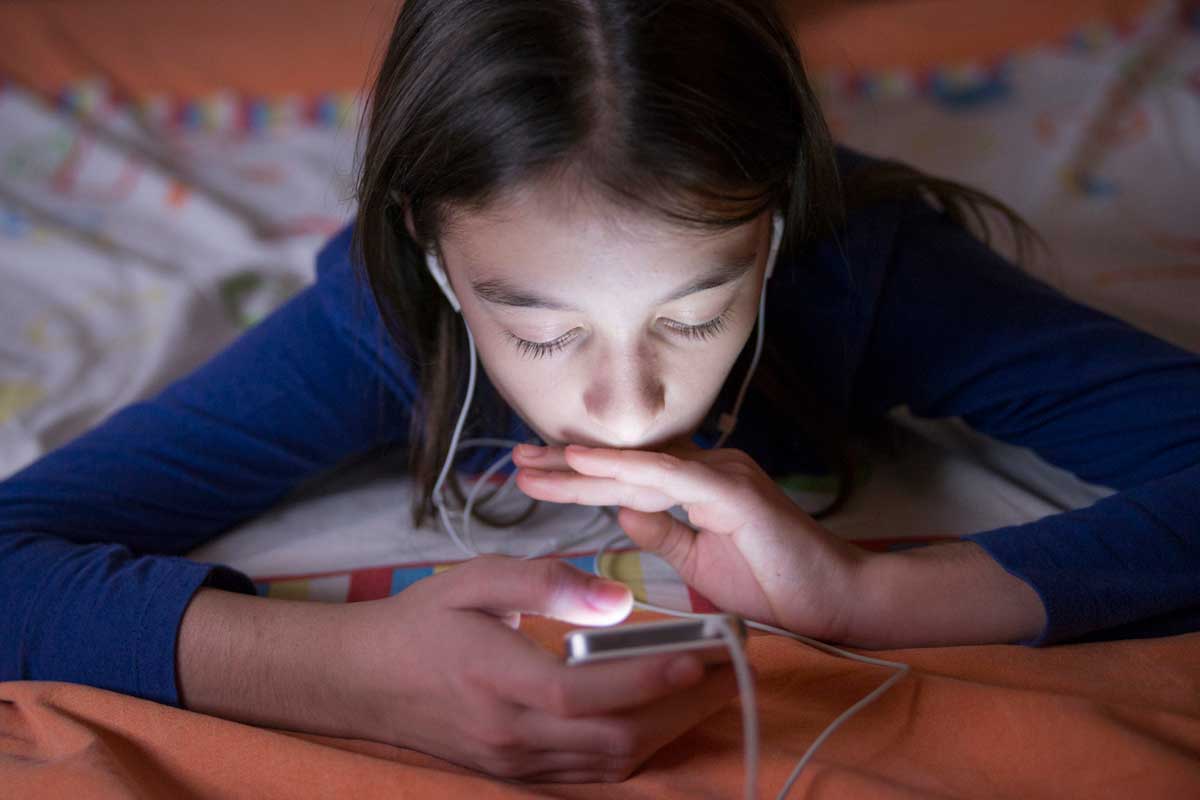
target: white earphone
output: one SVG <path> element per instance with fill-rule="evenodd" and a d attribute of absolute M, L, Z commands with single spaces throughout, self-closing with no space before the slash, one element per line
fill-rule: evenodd
<path fill-rule="evenodd" d="M 769 280 L 773 274 L 776 266 L 778 250 L 780 248 L 784 226 L 784 219 L 781 211 L 775 211 L 772 218 L 772 235 L 769 247 L 767 264 L 765 274 L 765 280 Z"/>
<path fill-rule="evenodd" d="M 449 280 L 436 255 L 431 251 L 426 251 L 426 266 L 445 297 L 455 312 L 461 313 L 461 305 L 450 284 Z"/>

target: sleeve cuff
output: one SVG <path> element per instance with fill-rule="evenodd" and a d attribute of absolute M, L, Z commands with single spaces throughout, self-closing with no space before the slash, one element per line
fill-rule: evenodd
<path fill-rule="evenodd" d="M 199 563 L 175 558 L 171 569 L 163 570 L 147 598 L 141 614 L 134 658 L 137 694 L 149 700 L 178 707 L 180 703 L 177 680 L 176 651 L 181 622 L 188 605 L 198 589 L 206 587 L 248 594 L 256 594 L 253 582 L 245 574 L 223 565 Z"/>

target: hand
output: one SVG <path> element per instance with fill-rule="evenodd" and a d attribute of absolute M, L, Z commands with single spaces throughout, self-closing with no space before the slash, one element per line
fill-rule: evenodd
<path fill-rule="evenodd" d="M 868 553 L 834 536 L 796 505 L 747 454 L 734 449 L 704 450 L 691 445 L 662 452 L 592 448 L 571 445 L 561 448 L 520 445 L 514 449 L 518 486 L 532 498 L 553 502 L 621 506 L 617 520 L 629 537 L 645 550 L 660 555 L 676 569 L 686 583 L 698 590 L 724 611 L 817 638 L 840 641 L 846 638 L 856 596 L 855 582 Z M 665 512 L 677 504 L 686 512 L 690 527 Z"/>
<path fill-rule="evenodd" d="M 737 694 L 736 681 L 728 664 L 706 672 L 694 655 L 670 654 L 571 667 L 515 630 L 522 612 L 536 613 L 584 625 L 615 623 L 627 616 L 632 603 L 628 590 L 553 559 L 520 560 L 487 555 L 420 581 L 389 599 L 349 605 L 340 637 L 349 660 L 343 681 L 356 683 L 347 713 L 365 737 L 409 747 L 503 778 L 537 781 L 588 782 L 624 780 L 654 752 L 723 707 Z M 595 607 L 588 601 L 597 582 L 607 587 L 605 603 Z"/>

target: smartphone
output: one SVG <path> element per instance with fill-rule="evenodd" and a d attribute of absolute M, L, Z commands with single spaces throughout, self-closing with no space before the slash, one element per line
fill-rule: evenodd
<path fill-rule="evenodd" d="M 727 646 L 720 632 L 720 619 L 728 623 L 743 646 L 746 638 L 746 627 L 741 618 L 735 615 L 724 614 L 695 619 L 690 618 L 596 628 L 571 630 L 564 637 L 567 665 L 574 665 L 614 659 L 673 652 L 694 651 L 703 663 L 719 663 L 729 661 L 730 657 Z"/>

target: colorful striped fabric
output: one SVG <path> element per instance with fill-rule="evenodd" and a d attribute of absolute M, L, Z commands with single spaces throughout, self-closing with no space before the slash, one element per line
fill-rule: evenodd
<path fill-rule="evenodd" d="M 362 108 L 362 96 L 352 91 L 330 92 L 309 96 L 294 94 L 275 96 L 248 96 L 226 91 L 197 97 L 184 97 L 159 94 L 130 98 L 112 90 L 102 79 L 91 79 L 65 86 L 53 100 L 57 109 L 70 115 L 87 118 L 99 113 L 130 110 L 143 123 L 157 130 L 216 133 L 227 132 L 259 133 L 283 128 L 306 127 L 337 128 L 355 122 Z"/>
<path fill-rule="evenodd" d="M 455 561 L 439 563 L 428 562 L 388 565 L 341 572 L 255 577 L 255 585 L 259 595 L 270 598 L 341 603 L 381 599 L 398 593 L 421 579 L 443 572 L 465 562 Z M 672 567 L 657 556 L 629 547 L 610 549 L 603 557 L 604 572 L 626 584 L 638 601 L 698 613 L 710 613 L 718 610 L 707 598 L 682 582 Z M 895 551 L 946 539 L 946 536 L 917 539 L 888 539 L 855 542 L 865 548 L 876 551 Z M 589 573 L 597 573 L 595 551 L 555 556 Z"/>

